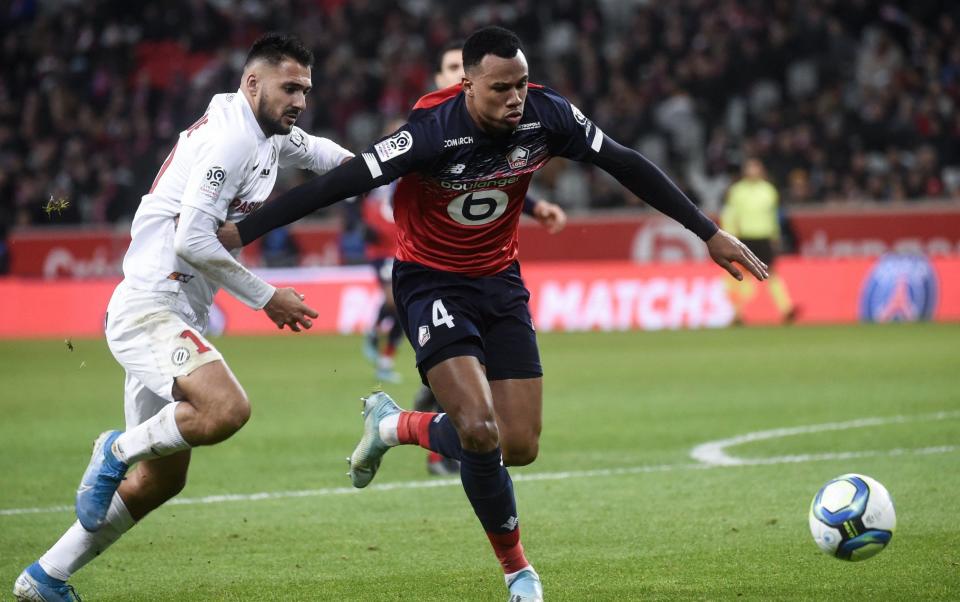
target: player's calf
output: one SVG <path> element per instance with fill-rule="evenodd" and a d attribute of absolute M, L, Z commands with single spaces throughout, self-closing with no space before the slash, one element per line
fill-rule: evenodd
<path fill-rule="evenodd" d="M 537 458 L 539 449 L 539 445 L 537 440 L 515 443 L 503 442 L 503 461 L 506 466 L 524 466 L 533 463 Z"/>

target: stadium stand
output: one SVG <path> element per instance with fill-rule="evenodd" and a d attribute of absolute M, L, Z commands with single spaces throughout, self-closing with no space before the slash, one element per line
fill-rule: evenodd
<path fill-rule="evenodd" d="M 665 2 L 594 0 L 483 2 L 464 10 L 459 4 L 427 0 L 340 0 L 230 1 L 16 0 L 0 10 L 0 222 L 7 226 L 49 224 L 48 199 L 70 199 L 56 223 L 108 224 L 129 219 L 179 131 L 201 113 L 211 94 L 236 88 L 245 48 L 264 30 L 292 30 L 310 43 L 317 57 L 312 94 L 298 125 L 358 149 L 375 138 L 384 119 L 404 113 L 429 84 L 431 58 L 444 43 L 491 21 L 509 26 L 525 41 L 534 81 L 550 85 L 577 103 L 584 112 L 665 168 L 706 210 L 715 212 L 743 156 L 760 156 L 788 203 L 911 201 L 932 198 L 960 199 L 960 35 L 960 5 L 948 1 L 786 0 L 688 0 Z M 559 160 L 538 177 L 539 192 L 575 211 L 641 205 L 598 173 Z"/>

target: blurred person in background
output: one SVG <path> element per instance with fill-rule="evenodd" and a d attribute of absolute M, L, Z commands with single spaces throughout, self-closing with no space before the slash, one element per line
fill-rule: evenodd
<path fill-rule="evenodd" d="M 402 327 L 396 313 L 392 284 L 392 272 L 397 243 L 392 201 L 397 182 L 393 182 L 370 191 L 363 199 L 361 213 L 364 229 L 365 253 L 379 283 L 384 297 L 372 326 L 364 339 L 364 355 L 375 366 L 375 376 L 378 381 L 388 383 L 398 383 L 403 379 L 395 369 L 395 354 L 403 334 Z M 391 120 L 381 135 L 387 135 L 404 123 L 399 120 Z"/>
<path fill-rule="evenodd" d="M 774 268 L 776 257 L 781 247 L 781 216 L 779 208 L 779 195 L 776 188 L 766 177 L 765 169 L 761 161 L 755 158 L 748 158 L 744 164 L 741 178 L 731 186 L 727 193 L 721 217 L 721 227 L 740 239 L 769 268 L 769 291 L 783 322 L 790 323 L 795 320 L 798 310 L 792 301 L 783 278 L 778 275 Z M 743 324 L 743 308 L 755 297 L 757 285 L 748 278 L 741 281 L 729 281 L 729 289 L 734 308 L 734 324 Z"/>

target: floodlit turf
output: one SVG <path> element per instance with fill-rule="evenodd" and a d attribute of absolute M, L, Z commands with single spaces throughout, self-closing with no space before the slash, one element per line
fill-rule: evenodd
<path fill-rule="evenodd" d="M 960 600 L 960 325 L 909 325 L 541 336 L 546 373 L 541 456 L 533 466 L 514 470 L 526 549 L 543 578 L 547 600 Z M 425 451 L 407 448 L 390 451 L 371 489 L 351 492 L 344 459 L 360 434 L 360 396 L 376 386 L 356 338 L 289 337 L 217 339 L 216 343 L 253 399 L 253 420 L 230 442 L 196 451 L 184 500 L 231 494 L 276 493 L 270 498 L 163 506 L 71 581 L 87 600 L 506 600 L 506 592 L 494 558 L 458 484 L 452 479 L 426 489 Z M 104 428 L 122 426 L 122 373 L 100 340 L 79 340 L 71 353 L 62 341 L 0 342 L 0 584 L 6 597 L 18 572 L 47 548 L 73 520 L 71 512 L 54 508 L 70 505 L 93 439 Z M 827 479 L 853 470 L 885 483 L 897 503 L 898 529 L 888 550 L 863 563 L 846 563 L 823 556 L 811 539 L 806 522 L 810 498 Z M 750 441 L 724 450 L 733 457 L 752 460 L 791 455 L 799 462 L 704 468 L 688 455 L 697 444 L 758 431 L 897 416 L 906 418 Z M 406 405 L 416 387 L 409 349 L 399 357 L 407 382 L 386 389 Z M 825 459 L 810 454 L 850 453 L 854 457 Z M 3 512 L 28 508 L 41 510 L 28 515 Z"/>

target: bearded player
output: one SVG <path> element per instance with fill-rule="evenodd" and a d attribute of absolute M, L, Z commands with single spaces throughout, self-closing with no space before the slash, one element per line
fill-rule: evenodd
<path fill-rule="evenodd" d="M 221 287 L 254 310 L 261 310 L 279 328 L 310 328 L 317 315 L 293 288 L 276 289 L 246 269 L 217 241 L 216 230 L 225 221 L 236 222 L 264 203 L 274 186 L 279 167 L 292 166 L 323 173 L 354 155 L 329 140 L 311 136 L 294 126 L 311 86 L 311 53 L 296 38 L 268 33 L 251 46 L 238 92 L 213 96 L 206 113 L 179 136 L 179 141 L 164 162 L 149 192 L 144 196 L 132 223 L 132 240 L 123 262 L 124 277 L 109 302 L 105 326 L 108 347 L 126 372 L 124 391 L 126 431 L 105 431 L 98 439 L 76 495 L 77 520 L 39 560 L 23 570 L 13 589 L 18 600 L 62 601 L 79 599 L 66 581 L 149 513 L 180 492 L 185 485 L 192 448 L 219 443 L 236 433 L 250 417 L 250 401 L 217 349 L 203 336 L 214 294 Z"/>

